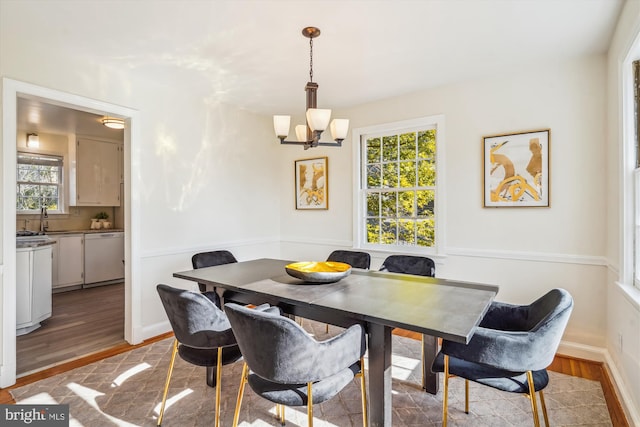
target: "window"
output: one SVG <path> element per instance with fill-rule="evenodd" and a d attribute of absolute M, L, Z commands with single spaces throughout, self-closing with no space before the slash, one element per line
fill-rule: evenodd
<path fill-rule="evenodd" d="M 359 246 L 363 248 L 407 252 L 438 253 L 437 247 L 442 247 L 438 230 L 438 207 L 443 203 L 438 193 L 438 187 L 441 183 L 441 171 L 437 166 L 439 157 L 439 142 L 443 133 L 443 120 L 441 116 L 437 116 L 353 131 L 360 141 L 360 158 L 359 203 L 357 225 Z"/>
<path fill-rule="evenodd" d="M 63 158 L 58 156 L 18 152 L 17 159 L 17 194 L 16 198 L 17 206 L 17 211 L 24 213 L 39 213 L 41 207 L 46 207 L 48 210 L 62 212 L 62 178 Z"/>
<path fill-rule="evenodd" d="M 633 140 L 633 147 L 631 151 L 633 154 L 633 166 L 634 202 L 634 226 L 635 230 L 634 235 L 634 273 L 633 275 L 635 287 L 640 287 L 640 152 L 639 148 L 640 140 L 640 116 L 639 112 L 640 98 L 640 61 L 634 61 L 633 65 L 634 114 L 635 118 L 634 122 L 635 132 L 635 137 Z"/>

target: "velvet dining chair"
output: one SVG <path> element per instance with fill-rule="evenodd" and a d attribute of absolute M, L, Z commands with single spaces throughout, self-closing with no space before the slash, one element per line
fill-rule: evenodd
<path fill-rule="evenodd" d="M 573 299 L 565 289 L 553 289 L 529 305 L 516 305 L 494 302 L 467 345 L 443 339 L 442 347 L 432 366 L 432 372 L 444 372 L 443 409 L 443 426 L 447 426 L 449 380 L 451 376 L 465 378 L 465 413 L 469 412 L 469 393 L 468 382 L 473 381 L 499 390 L 527 395 L 530 400 L 535 427 L 540 425 L 536 395 L 538 393 L 546 426 L 549 424 L 543 390 L 548 385 L 549 377 L 546 369 L 553 360 L 573 308 Z"/>
<path fill-rule="evenodd" d="M 212 251 L 197 253 L 192 256 L 192 263 L 193 269 L 203 268 L 233 263 L 237 263 L 237 260 L 232 253 L 226 250 L 215 250 L 217 251 Z M 221 303 L 219 295 L 218 295 L 215 286 L 212 291 L 215 293 L 209 296 L 213 297 L 216 305 L 221 309 Z M 206 292 L 206 285 L 202 283 L 198 283 L 200 292 Z"/>
<path fill-rule="evenodd" d="M 387 271 L 397 273 L 417 275 L 431 277 L 435 277 L 435 262 L 430 258 L 421 256 L 401 255 L 390 255 L 385 260 L 379 270 L 380 271 Z"/>
<path fill-rule="evenodd" d="M 341 250 L 335 250 L 328 256 L 327 261 L 341 262 L 346 263 L 350 265 L 355 268 L 365 269 L 369 269 L 371 260 L 370 254 L 366 252 L 357 251 Z"/>
<path fill-rule="evenodd" d="M 369 253 L 360 251 L 340 250 L 336 250 L 331 252 L 326 261 L 340 262 L 348 264 L 353 268 L 366 269 L 370 268 L 371 257 Z M 325 333 L 329 333 L 329 326 L 330 325 L 326 324 L 325 329 Z"/>
<path fill-rule="evenodd" d="M 233 303 L 225 304 L 225 310 L 243 356 L 244 364 L 234 417 L 233 426 L 237 427 L 245 385 L 248 384 L 257 395 L 276 404 L 276 413 L 282 425 L 285 423 L 284 406 L 307 406 L 308 427 L 313 426 L 313 406 L 333 398 L 356 377 L 361 377 L 363 425 L 367 427 L 366 392 L 363 358 L 366 348 L 364 328 L 358 324 L 351 326 L 338 335 L 324 341 L 318 341 L 291 319 L 271 311 L 256 311 Z"/>
<path fill-rule="evenodd" d="M 235 362 L 242 357 L 230 324 L 224 312 L 217 307 L 214 302 L 213 292 L 199 293 L 172 287 L 164 284 L 158 284 L 156 288 L 172 328 L 175 336 L 157 424 L 159 427 L 162 423 L 167 396 L 176 356 L 178 355 L 187 362 L 197 366 L 216 367 L 216 377 L 215 426 L 219 426 L 220 410 L 221 371 L 223 365 Z"/>

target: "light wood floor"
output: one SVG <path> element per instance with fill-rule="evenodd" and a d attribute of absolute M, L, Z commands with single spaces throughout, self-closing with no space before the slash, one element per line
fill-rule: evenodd
<path fill-rule="evenodd" d="M 42 322 L 42 326 L 33 332 L 17 337 L 17 375 L 20 376 L 70 360 L 110 348 L 116 345 L 125 343 L 124 338 L 124 284 L 110 285 L 53 294 L 52 303 L 52 317 Z"/>
<path fill-rule="evenodd" d="M 12 387 L 0 390 L 0 404 L 15 403 L 8 390 L 19 387 L 82 366 L 170 337 L 171 333 L 164 334 L 150 339 L 138 345 L 129 345 L 123 339 L 124 298 L 123 285 L 111 285 L 103 287 L 74 291 L 69 295 L 61 294 L 54 295 L 54 313 L 56 304 L 68 304 L 67 308 L 76 308 L 78 313 L 72 314 L 75 310 L 64 311 L 68 324 L 58 323 L 53 319 L 51 327 L 58 335 L 57 340 L 53 335 L 37 343 L 36 334 L 45 331 L 38 331 L 19 338 L 18 365 L 24 373 L 31 366 L 37 366 L 38 362 L 28 360 L 39 359 L 41 367 L 57 358 L 61 360 L 76 358 L 64 363 L 57 362 L 55 366 L 18 378 L 17 383 Z M 613 426 L 628 427 L 627 421 L 609 375 L 602 363 L 579 359 L 561 355 L 557 355 L 549 369 L 561 373 L 597 381 L 601 383 Z M 420 340 L 419 334 L 401 330 L 394 330 L 395 334 Z M 83 327 L 85 336 L 75 334 L 71 329 L 75 327 Z M 49 359 L 47 352 L 56 353 L 57 355 Z M 76 356 L 84 352 L 84 357 Z M 65 344 L 55 342 L 64 340 Z M 74 296 L 73 292 L 82 292 Z M 26 352 L 35 352 L 29 356 Z"/>

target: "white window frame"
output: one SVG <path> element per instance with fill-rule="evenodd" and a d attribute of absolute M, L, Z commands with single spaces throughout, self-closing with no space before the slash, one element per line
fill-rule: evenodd
<path fill-rule="evenodd" d="M 428 255 L 444 255 L 445 241 L 445 209 L 446 205 L 445 196 L 445 149 L 445 120 L 444 115 L 435 115 L 418 118 L 352 129 L 353 165 L 354 210 L 353 219 L 353 244 L 355 248 L 371 251 Z M 365 163 L 363 159 L 362 141 L 366 135 L 375 134 L 399 134 L 419 130 L 431 129 L 436 128 L 436 181 L 434 215 L 435 227 L 435 246 L 427 247 L 403 245 L 393 245 L 371 244 L 366 241 L 365 224 L 366 199 L 363 184 L 363 178 L 365 174 Z"/>
<path fill-rule="evenodd" d="M 64 156 L 55 154 L 39 153 L 24 151 L 17 152 L 16 161 L 16 171 L 18 168 L 18 164 L 20 164 L 19 157 L 22 154 L 30 156 L 37 156 L 55 159 L 59 160 L 59 172 L 57 188 L 58 186 L 58 209 L 48 210 L 48 214 L 60 214 L 64 213 L 64 207 L 65 199 L 64 195 L 65 189 L 64 180 L 65 176 L 64 171 Z M 39 214 L 41 209 L 31 209 L 29 210 L 17 210 L 16 213 L 22 215 Z M 20 184 L 19 180 L 16 184 Z M 52 185 L 49 182 L 48 185 Z"/>

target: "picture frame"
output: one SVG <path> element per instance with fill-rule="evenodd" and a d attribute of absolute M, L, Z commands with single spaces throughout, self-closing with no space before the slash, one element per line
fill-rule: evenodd
<path fill-rule="evenodd" d="M 483 137 L 483 197 L 484 207 L 550 207 L 550 129 L 489 136 Z"/>
<path fill-rule="evenodd" d="M 294 165 L 295 175 L 295 206 L 297 210 L 328 210 L 328 157 L 320 157 L 316 158 L 296 160 Z"/>

